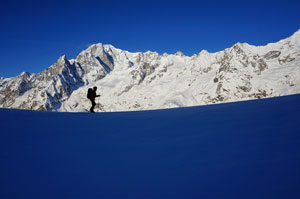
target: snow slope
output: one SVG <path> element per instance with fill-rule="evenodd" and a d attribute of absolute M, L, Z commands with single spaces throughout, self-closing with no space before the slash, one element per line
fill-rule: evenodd
<path fill-rule="evenodd" d="M 265 46 L 253 46 L 246 43 L 238 43 L 222 51 L 215 53 L 209 53 L 204 50 L 190 57 L 184 55 L 181 51 L 174 54 L 166 54 L 161 55 L 155 52 L 140 52 L 134 53 L 119 49 L 111 45 L 95 44 L 83 51 L 74 59 L 69 60 L 63 55 L 50 67 L 38 74 L 23 73 L 17 77 L 0 79 L 0 108 L 16 108 L 20 109 L 77 112 L 81 112 L 89 108 L 90 102 L 86 97 L 87 89 L 96 85 L 101 96 L 99 100 L 101 105 L 99 110 L 108 112 L 115 111 L 148 110 L 202 105 L 287 95 L 300 93 L 300 29 L 291 36 L 275 43 L 271 43 Z"/>
<path fill-rule="evenodd" d="M 41 112 L 5 109 L 0 109 L 1 132 L 0 137 L 0 199 L 24 198 L 39 199 L 67 198 L 112 199 L 128 198 L 132 199 L 149 198 L 153 199 L 180 198 L 198 199 L 203 198 L 257 199 L 264 198 L 300 198 L 300 95 L 194 107 L 151 111 L 103 113 L 67 113 Z"/>

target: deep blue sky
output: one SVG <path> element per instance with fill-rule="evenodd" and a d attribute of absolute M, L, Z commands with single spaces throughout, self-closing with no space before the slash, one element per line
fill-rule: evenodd
<path fill-rule="evenodd" d="M 184 0 L 176 1 L 150 0 L 144 1 L 108 0 L 91 1 L 35 0 L 2 0 L 0 10 L 0 77 L 9 77 L 17 75 L 23 71 L 34 73 L 40 72 L 54 63 L 62 54 L 66 54 L 69 59 L 75 58 L 78 53 L 85 49 L 91 44 L 98 43 L 111 44 L 118 48 L 134 52 L 151 50 L 160 53 L 174 53 L 180 49 L 187 55 L 198 53 L 203 49 L 213 52 L 220 51 L 238 42 L 245 42 L 255 45 L 262 45 L 288 37 L 300 28 L 300 0 L 265 1 L 261 0 L 243 1 L 198 1 Z"/>

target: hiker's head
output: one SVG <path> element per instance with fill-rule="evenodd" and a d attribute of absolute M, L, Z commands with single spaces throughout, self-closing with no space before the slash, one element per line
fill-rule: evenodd
<path fill-rule="evenodd" d="M 94 88 L 93 86 L 94 91 L 98 90 L 97 89 L 96 85 Z"/>

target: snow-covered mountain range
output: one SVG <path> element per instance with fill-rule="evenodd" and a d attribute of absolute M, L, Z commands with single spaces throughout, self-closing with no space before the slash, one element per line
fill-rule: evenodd
<path fill-rule="evenodd" d="M 278 96 L 300 93 L 300 29 L 290 37 L 275 43 L 271 43 L 265 46 L 253 46 L 246 43 L 238 43 L 220 52 L 210 53 L 204 50 L 190 57 L 184 55 L 181 51 L 174 54 L 165 54 L 161 55 L 155 52 L 141 52 L 133 53 L 116 48 L 111 45 L 96 44 L 83 51 L 74 59 L 68 60 L 64 54 L 50 67 L 38 74 L 31 74 L 24 72 L 18 76 L 10 78 L 0 78 L 0 108 L 10 108 L 55 111 L 81 112 L 89 109 L 90 103 L 86 96 L 88 88 L 98 86 L 97 92 L 101 97 L 96 99 L 98 111 L 119 111 L 156 109 L 199 105 Z"/>

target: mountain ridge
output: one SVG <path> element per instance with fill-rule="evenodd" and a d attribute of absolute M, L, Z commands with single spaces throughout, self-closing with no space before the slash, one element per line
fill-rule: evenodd
<path fill-rule="evenodd" d="M 143 110 L 189 106 L 236 101 L 293 94 L 300 93 L 300 29 L 291 36 L 274 43 L 270 43 L 264 46 L 255 46 L 245 43 L 236 43 L 231 47 L 219 52 L 210 53 L 205 50 L 192 56 L 186 56 L 180 51 L 174 54 L 160 54 L 156 52 L 130 52 L 116 48 L 110 44 L 106 45 L 101 43 L 92 45 L 78 54 L 75 59 L 68 60 L 66 55 L 62 55 L 55 63 L 40 73 L 34 74 L 23 72 L 18 76 L 10 78 L 0 78 L 0 108 L 13 108 L 37 110 L 82 112 L 89 108 L 89 102 L 86 98 L 86 91 L 88 87 L 97 86 L 101 97 L 97 108 L 101 111 Z"/>

